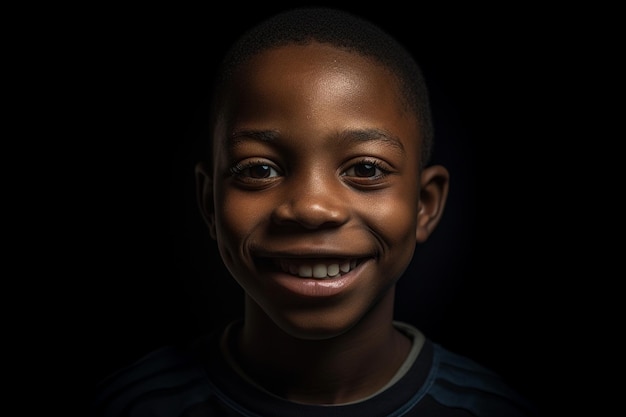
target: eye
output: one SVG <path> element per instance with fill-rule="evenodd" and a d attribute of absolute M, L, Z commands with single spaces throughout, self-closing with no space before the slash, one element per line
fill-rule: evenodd
<path fill-rule="evenodd" d="M 277 169 L 272 165 L 262 161 L 251 161 L 247 162 L 241 162 L 232 167 L 230 171 L 236 177 L 243 180 L 256 180 L 271 179 L 280 175 Z"/>
<path fill-rule="evenodd" d="M 268 178 L 273 177 L 278 175 L 275 169 L 268 165 L 254 165 L 246 169 L 241 173 L 247 175 L 253 178 Z"/>
<path fill-rule="evenodd" d="M 353 165 L 345 171 L 343 175 L 346 176 L 360 178 L 380 178 L 386 175 L 388 171 L 380 167 L 380 163 L 373 161 L 363 161 Z"/>
<path fill-rule="evenodd" d="M 365 157 L 366 158 L 357 159 L 346 165 L 349 167 L 340 174 L 345 182 L 351 186 L 361 190 L 376 190 L 390 186 L 392 184 L 390 176 L 398 172 L 393 167 L 385 161 L 377 158 Z"/>

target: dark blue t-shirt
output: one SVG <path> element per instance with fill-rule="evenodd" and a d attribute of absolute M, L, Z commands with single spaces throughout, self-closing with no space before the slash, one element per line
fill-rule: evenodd
<path fill-rule="evenodd" d="M 454 353 L 427 339 L 416 356 L 398 379 L 384 390 L 362 401 L 341 405 L 309 405 L 292 402 L 273 395 L 253 384 L 232 367 L 221 352 L 218 332 L 187 348 L 165 347 L 151 353 L 127 368 L 121 370 L 108 378 L 99 386 L 91 417 L 222 417 L 239 416 L 306 417 L 329 416 L 337 417 L 428 416 L 518 417 L 539 415 L 528 402 L 508 386 L 498 375 L 469 359 Z M 411 326 L 396 324 L 411 337 Z"/>

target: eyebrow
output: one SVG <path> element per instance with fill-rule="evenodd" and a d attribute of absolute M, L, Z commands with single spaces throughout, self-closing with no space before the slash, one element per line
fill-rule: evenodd
<path fill-rule="evenodd" d="M 242 142 L 248 139 L 252 139 L 257 140 L 263 142 L 272 142 L 280 137 L 280 132 L 273 130 L 237 130 L 230 135 L 230 141 L 232 145 Z"/>
<path fill-rule="evenodd" d="M 378 141 L 397 149 L 402 153 L 405 153 L 404 146 L 398 137 L 384 130 L 373 128 L 369 129 L 347 129 L 339 132 L 336 136 L 339 142 L 345 145 L 357 143 L 362 143 L 372 141 Z M 230 135 L 231 146 L 235 146 L 239 143 L 249 140 L 257 140 L 263 142 L 273 142 L 280 138 L 280 132 L 275 130 L 262 130 L 247 129 L 243 130 L 237 130 Z"/>
<path fill-rule="evenodd" d="M 347 145 L 349 144 L 372 141 L 378 141 L 397 149 L 404 154 L 405 150 L 403 145 L 399 138 L 392 134 L 384 130 L 372 128 L 373 129 L 348 129 L 341 132 L 339 136 L 339 140 Z"/>

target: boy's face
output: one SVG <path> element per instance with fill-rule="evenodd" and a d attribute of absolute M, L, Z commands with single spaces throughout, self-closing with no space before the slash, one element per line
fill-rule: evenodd
<path fill-rule="evenodd" d="M 348 329 L 386 297 L 411 260 L 417 241 L 424 240 L 442 205 L 433 212 L 428 206 L 433 198 L 420 199 L 419 147 L 420 143 L 417 120 L 402 103 L 393 77 L 381 66 L 364 57 L 329 46 L 315 43 L 310 45 L 290 45 L 268 51 L 257 56 L 238 73 L 223 107 L 214 138 L 214 173 L 206 175 L 204 191 L 205 214 L 226 266 L 251 299 L 280 327 L 294 336 L 306 338 L 332 337 Z"/>

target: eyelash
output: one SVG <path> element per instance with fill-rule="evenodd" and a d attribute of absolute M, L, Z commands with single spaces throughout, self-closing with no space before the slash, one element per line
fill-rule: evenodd
<path fill-rule="evenodd" d="M 245 178 L 251 180 L 264 180 L 269 178 L 255 178 L 251 176 L 246 176 L 242 175 L 245 171 L 252 168 L 257 167 L 265 166 L 274 171 L 278 174 L 281 172 L 271 164 L 261 160 L 251 160 L 253 161 L 239 162 L 229 169 L 232 176 L 238 177 L 242 179 Z"/>
<path fill-rule="evenodd" d="M 343 176 L 347 176 L 346 172 L 351 169 L 353 169 L 358 166 L 369 165 L 373 166 L 377 170 L 381 172 L 380 174 L 369 177 L 364 177 L 354 176 L 354 178 L 363 179 L 375 179 L 377 180 L 386 177 L 391 171 L 387 169 L 385 164 L 379 160 L 374 159 L 365 158 L 353 164 L 341 174 Z"/>

